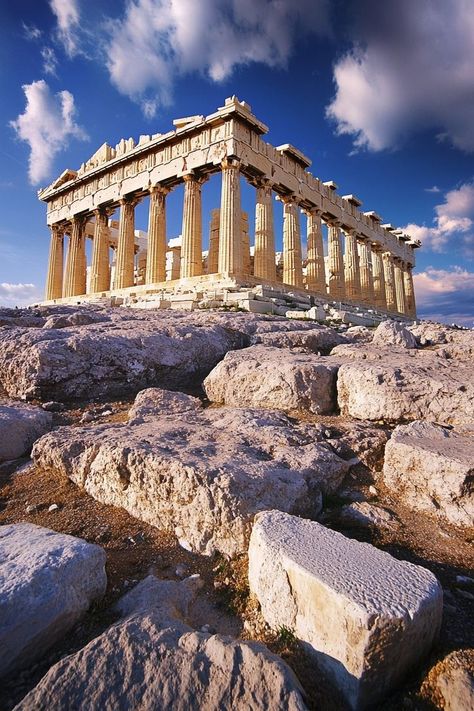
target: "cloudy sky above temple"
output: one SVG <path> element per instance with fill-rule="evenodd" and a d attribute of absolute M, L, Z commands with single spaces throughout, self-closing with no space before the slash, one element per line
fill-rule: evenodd
<path fill-rule="evenodd" d="M 43 290 L 49 241 L 45 205 L 37 201 L 36 192 L 68 167 L 77 169 L 105 140 L 114 146 L 121 138 L 168 131 L 175 117 L 211 113 L 233 93 L 250 103 L 255 114 L 271 128 L 267 138 L 274 146 L 290 141 L 312 159 L 314 175 L 338 183 L 340 194 L 355 193 L 363 202 L 363 210 L 376 210 L 388 222 L 403 227 L 424 245 L 417 253 L 416 286 L 420 314 L 427 317 L 474 326 L 474 5 L 470 0 L 218 0 L 27 0 L 0 4 L 0 111 L 2 130 L 0 170 L 0 304 L 24 304 L 40 297 Z M 178 190 L 169 201 L 169 238 L 180 234 L 181 197 Z M 204 188 L 204 208 L 218 207 L 219 183 L 212 179 Z M 146 229 L 146 209 L 137 211 L 137 227 Z M 244 208 L 253 211 L 251 190 L 244 191 Z"/>

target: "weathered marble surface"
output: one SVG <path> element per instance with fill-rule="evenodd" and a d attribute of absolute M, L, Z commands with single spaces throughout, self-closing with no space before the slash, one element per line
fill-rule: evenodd
<path fill-rule="evenodd" d="M 19 458 L 29 452 L 35 440 L 51 429 L 52 415 L 40 408 L 10 400 L 0 401 L 0 462 Z"/>

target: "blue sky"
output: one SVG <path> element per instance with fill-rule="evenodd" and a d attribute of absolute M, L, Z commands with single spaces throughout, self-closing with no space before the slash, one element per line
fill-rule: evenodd
<path fill-rule="evenodd" d="M 274 146 L 290 141 L 312 159 L 312 173 L 324 180 L 335 180 L 341 194 L 354 193 L 363 201 L 363 209 L 377 211 L 385 220 L 402 227 L 424 244 L 417 253 L 416 286 L 420 315 L 474 326 L 474 6 L 471 0 L 292 0 L 64 0 L 24 0 L 20 3 L 3 3 L 0 12 L 0 122 L 2 129 L 0 152 L 0 305 L 26 304 L 40 297 L 43 290 L 49 242 L 44 205 L 35 198 L 37 189 L 48 184 L 67 167 L 78 168 L 105 140 L 114 146 L 120 138 L 167 131 L 176 117 L 212 113 L 232 93 L 250 103 L 255 114 L 271 128 L 267 138 Z M 169 238 L 180 234 L 182 193 L 178 190 L 169 197 L 168 224 Z M 204 232 L 210 208 L 218 206 L 219 188 L 217 177 L 204 186 Z M 243 207 L 253 214 L 253 191 L 244 188 Z M 137 210 L 137 228 L 146 229 L 146 205 Z"/>

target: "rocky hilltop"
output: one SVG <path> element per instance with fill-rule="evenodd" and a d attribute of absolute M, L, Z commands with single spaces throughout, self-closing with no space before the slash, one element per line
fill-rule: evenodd
<path fill-rule="evenodd" d="M 471 629 L 474 601 L 474 419 L 474 332 L 428 323 L 383 322 L 375 329 L 227 310 L 146 310 L 88 305 L 0 311 L 0 665 L 2 709 L 221 709 L 452 709 L 474 709 L 474 641 Z"/>

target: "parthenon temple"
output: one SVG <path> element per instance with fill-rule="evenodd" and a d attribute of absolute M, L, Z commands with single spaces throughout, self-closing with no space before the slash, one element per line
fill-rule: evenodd
<path fill-rule="evenodd" d="M 123 140 L 114 148 L 105 143 L 78 171 L 66 170 L 50 186 L 39 191 L 39 198 L 47 203 L 47 220 L 51 233 L 45 301 L 143 297 L 155 294 L 190 294 L 220 288 L 236 291 L 261 285 L 270 293 L 292 293 L 297 297 L 350 305 L 400 317 L 415 318 L 416 312 L 412 270 L 415 264 L 414 251 L 420 244 L 390 224 L 382 224 L 382 219 L 375 211 L 361 212 L 361 201 L 353 194 L 339 196 L 334 181 L 322 182 L 308 171 L 311 161 L 290 143 L 274 147 L 261 138 L 269 129 L 254 116 L 248 104 L 232 96 L 213 114 L 174 120 L 174 130 L 167 133 L 141 136 L 136 145 L 133 139 Z M 203 251 L 202 185 L 215 173 L 221 173 L 221 204 L 210 212 L 208 249 Z M 167 195 L 182 183 L 184 190 L 181 237 L 168 243 L 166 221 Z M 241 210 L 241 184 L 244 179 L 255 189 L 255 216 Z M 145 199 L 149 200 L 148 230 L 144 233 L 135 229 L 135 207 Z M 282 250 L 277 252 L 273 212 L 281 208 L 283 229 Z M 92 240 L 90 265 L 86 257 L 86 239 Z M 302 214 L 306 222 L 305 239 L 300 226 Z"/>

